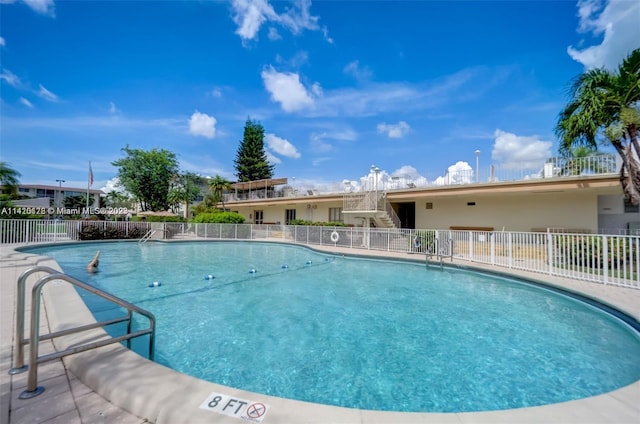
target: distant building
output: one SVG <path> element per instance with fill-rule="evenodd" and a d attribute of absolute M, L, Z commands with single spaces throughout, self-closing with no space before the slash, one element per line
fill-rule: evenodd
<path fill-rule="evenodd" d="M 17 186 L 17 194 L 28 197 L 28 199 L 12 201 L 15 206 L 32 206 L 36 205 L 44 207 L 63 208 L 65 198 L 76 196 L 86 196 L 87 189 L 46 185 L 39 185 L 21 184 Z M 93 195 L 93 202 L 88 206 L 92 209 L 100 207 L 100 197 L 105 194 L 102 190 L 92 189 L 88 189 L 89 195 Z M 33 199 L 40 199 L 34 203 Z M 47 201 L 42 199 L 48 199 L 48 203 Z"/>

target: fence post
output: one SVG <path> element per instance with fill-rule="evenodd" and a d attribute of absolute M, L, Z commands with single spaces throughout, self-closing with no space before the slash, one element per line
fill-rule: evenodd
<path fill-rule="evenodd" d="M 495 236 L 494 238 L 495 233 L 494 232 L 490 232 L 492 233 L 489 233 L 490 241 L 490 261 L 491 265 L 495 265 Z"/>
<path fill-rule="evenodd" d="M 608 284 L 609 280 L 608 276 L 609 272 L 608 259 L 609 254 L 608 249 L 608 239 L 606 235 L 602 236 L 603 242 L 603 282 L 606 286 Z"/>
<path fill-rule="evenodd" d="M 472 231 L 468 231 L 469 241 L 468 239 L 469 253 L 469 258 L 472 262 L 473 260 L 473 233 Z"/>
<path fill-rule="evenodd" d="M 548 274 L 551 275 L 553 274 L 553 265 L 554 259 L 553 261 L 554 256 L 553 241 L 553 237 L 552 235 L 548 230 L 546 234 L 547 244 L 547 252 Z"/>

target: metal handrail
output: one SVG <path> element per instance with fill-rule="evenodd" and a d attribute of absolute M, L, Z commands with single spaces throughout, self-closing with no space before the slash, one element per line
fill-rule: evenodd
<path fill-rule="evenodd" d="M 37 385 L 37 369 L 39 364 L 72 354 L 123 341 L 127 341 L 127 348 L 131 347 L 130 339 L 149 334 L 149 359 L 153 360 L 154 356 L 155 334 L 155 318 L 152 313 L 117 297 L 49 267 L 37 266 L 24 271 L 18 279 L 16 322 L 16 346 L 14 362 L 14 368 L 9 370 L 9 374 L 19 374 L 29 369 L 27 389 L 20 394 L 19 399 L 26 399 L 34 397 L 43 392 L 44 388 Z M 127 309 L 127 316 L 101 321 L 40 336 L 40 298 L 42 289 L 45 284 L 54 280 L 63 280 Z M 40 341 L 114 324 L 127 321 L 127 334 L 119 336 L 75 346 L 59 352 L 38 356 L 39 346 Z M 36 272 L 46 272 L 50 274 L 39 279 L 32 288 L 32 302 L 30 318 L 30 339 L 24 339 L 25 303 L 25 290 L 26 278 Z M 131 330 L 133 311 L 149 319 L 149 328 L 132 332 Z M 25 344 L 31 344 L 29 359 L 29 366 L 24 365 L 24 348 Z"/>
<path fill-rule="evenodd" d="M 453 250 L 452 248 L 453 240 L 450 238 L 446 240 L 447 247 L 440 247 L 440 239 L 436 237 L 431 245 L 426 248 L 425 255 L 425 264 L 428 269 L 429 265 L 429 261 L 433 259 L 433 255 L 437 257 L 440 263 L 441 271 L 443 268 L 444 258 L 449 257 L 453 262 Z M 448 246 L 448 253 L 446 250 Z"/>
<path fill-rule="evenodd" d="M 140 243 L 144 243 L 150 239 L 157 230 L 155 229 L 150 229 L 138 242 Z"/>

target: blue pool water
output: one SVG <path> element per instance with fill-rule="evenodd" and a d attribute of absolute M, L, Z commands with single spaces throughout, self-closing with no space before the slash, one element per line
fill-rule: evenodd
<path fill-rule="evenodd" d="M 324 254 L 299 246 L 243 242 L 192 243 L 103 243 L 34 248 L 28 251 L 54 257 L 67 273 L 154 312 L 157 319 L 156 361 L 184 373 L 213 382 L 280 397 L 362 409 L 425 412 L 457 412 L 508 409 L 547 404 L 588 397 L 617 389 L 640 379 L 640 338 L 638 333 L 614 317 L 584 303 L 523 282 L 459 270 L 427 270 L 423 264 L 352 258 Z M 83 295 L 99 320 L 115 312 L 111 307 Z M 89 275 L 84 268 L 97 249 L 101 250 L 99 274 Z M 149 287 L 156 280 L 161 286 Z"/>

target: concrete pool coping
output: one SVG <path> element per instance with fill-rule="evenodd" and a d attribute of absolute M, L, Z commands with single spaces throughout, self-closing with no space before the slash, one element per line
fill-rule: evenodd
<path fill-rule="evenodd" d="M 431 422 L 454 423 L 500 422 L 559 423 L 633 423 L 640 421 L 640 381 L 612 392 L 585 399 L 538 407 L 498 411 L 463 413 L 403 413 L 360 410 L 315 404 L 256 394 L 211 383 L 181 374 L 144 358 L 118 345 L 111 345 L 91 351 L 65 357 L 62 362 L 69 381 L 76 379 L 107 402 L 133 414 L 127 417 L 112 412 L 111 417 L 121 417 L 117 422 L 193 423 L 205 422 L 238 423 L 238 419 L 202 409 L 200 405 L 214 392 L 237 398 L 268 404 L 271 408 L 264 417 L 264 423 L 422 423 Z M 60 268 L 55 261 L 41 256 L 15 251 L 18 246 L 2 246 L 0 270 L 2 297 L 2 362 L 4 366 L 2 389 L 2 422 L 17 423 L 18 414 L 10 414 L 11 421 L 4 421 L 5 412 L 44 407 L 47 402 L 38 402 L 52 389 L 45 373 L 40 371 L 39 384 L 47 388 L 44 394 L 30 400 L 16 400 L 17 394 L 23 389 L 17 386 L 26 381 L 24 374 L 7 378 L 6 370 L 10 369 L 13 327 L 7 330 L 6 310 L 13 310 L 15 305 L 7 304 L 6 291 L 15 292 L 16 277 L 25 269 L 36 264 Z M 640 321 L 640 290 L 629 289 L 518 272 L 516 276 L 547 282 L 553 285 L 585 295 L 617 308 Z M 53 331 L 94 318 L 73 288 L 63 283 L 51 282 L 42 293 L 49 327 Z M 405 259 L 415 259 L 412 255 L 347 249 L 305 247 L 338 254 Z M 58 350 L 90 337 L 103 337 L 103 330 L 93 330 L 89 333 L 56 338 L 54 345 Z M 464 262 L 464 268 L 494 271 L 498 269 Z M 82 406 L 76 397 L 74 401 L 79 410 Z M 29 422 L 53 422 L 49 419 Z M 4 380 L 10 380 L 8 391 Z M 38 280 L 35 275 L 29 282 Z"/>

